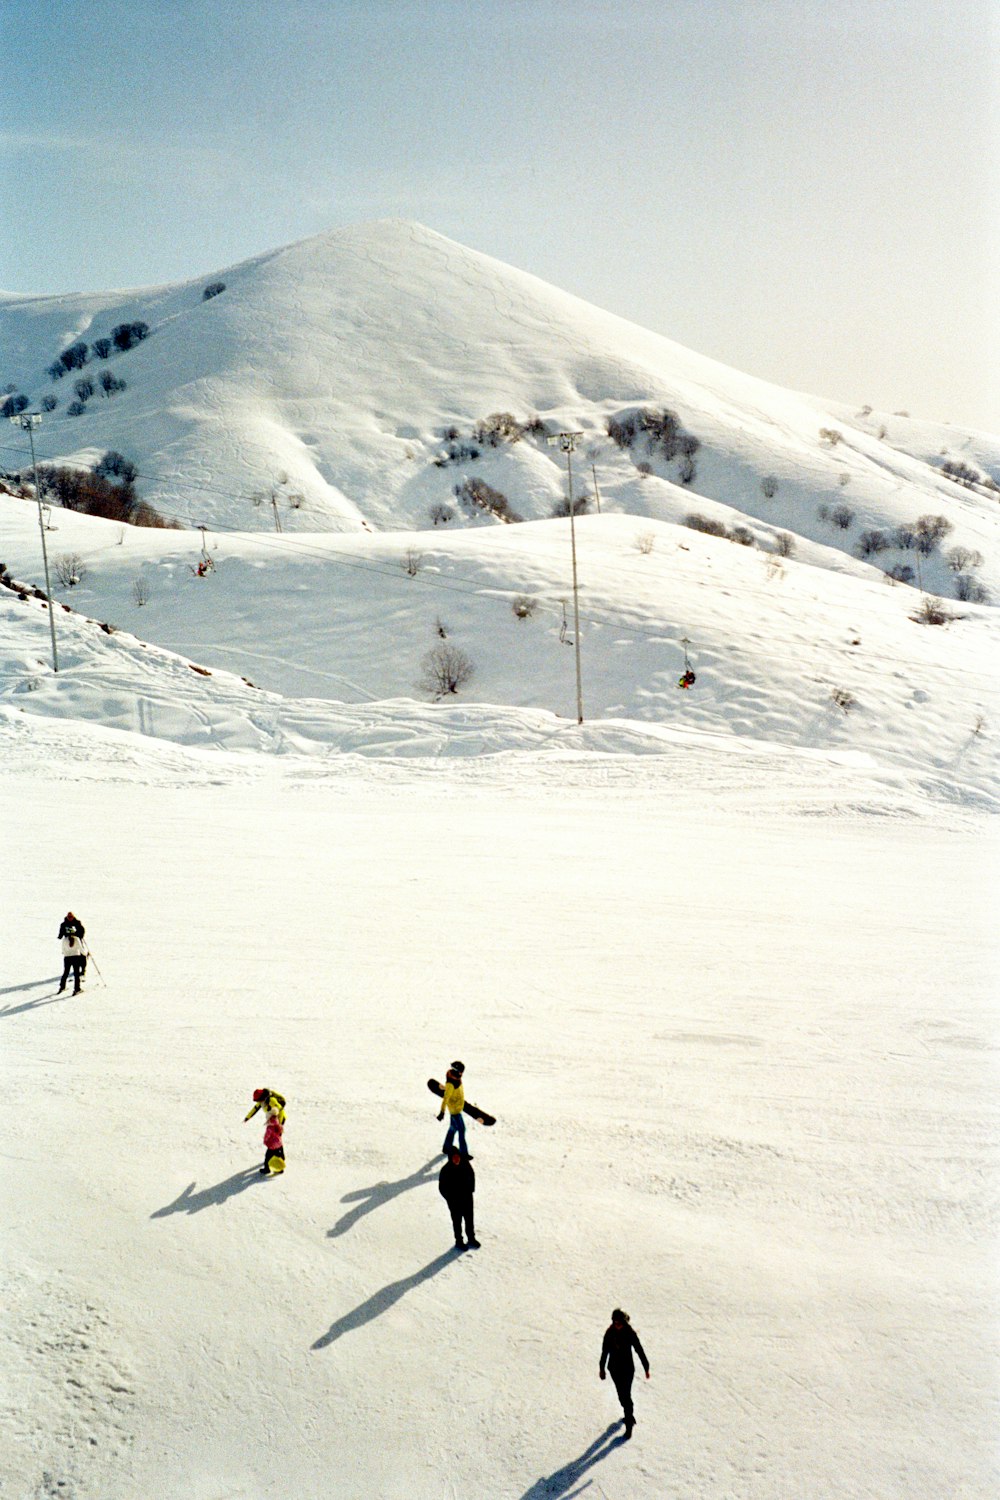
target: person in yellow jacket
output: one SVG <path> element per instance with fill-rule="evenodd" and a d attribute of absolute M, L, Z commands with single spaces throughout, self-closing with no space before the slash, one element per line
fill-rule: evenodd
<path fill-rule="evenodd" d="M 266 1087 L 253 1090 L 253 1103 L 245 1118 L 245 1122 L 250 1120 L 260 1109 L 264 1109 L 266 1114 L 276 1116 L 283 1127 L 286 1120 L 285 1109 L 286 1099 L 279 1093 Z"/>
<path fill-rule="evenodd" d="M 449 1116 L 449 1124 L 442 1150 L 447 1157 L 453 1140 L 457 1137 L 460 1149 L 464 1152 L 466 1148 L 466 1139 L 463 1112 L 465 1100 L 463 1083 L 464 1065 L 461 1061 L 453 1061 L 447 1072 L 441 1109 L 437 1117 L 440 1122 L 447 1112 Z"/>
<path fill-rule="evenodd" d="M 265 1087 L 253 1091 L 253 1103 L 245 1118 L 245 1122 L 250 1120 L 259 1110 L 264 1109 L 266 1118 L 264 1137 L 265 1159 L 260 1171 L 261 1175 L 275 1175 L 285 1169 L 285 1160 L 282 1131 L 286 1120 L 285 1108 L 286 1100 L 280 1093 Z"/>

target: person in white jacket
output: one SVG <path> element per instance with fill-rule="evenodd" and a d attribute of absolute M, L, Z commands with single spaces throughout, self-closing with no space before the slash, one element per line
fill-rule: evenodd
<path fill-rule="evenodd" d="M 83 943 L 84 931 L 83 924 L 69 911 L 60 925 L 58 936 L 61 941 L 61 949 L 63 957 L 63 972 L 57 993 L 63 993 L 71 973 L 74 980 L 73 995 L 79 994 L 86 961 Z"/>

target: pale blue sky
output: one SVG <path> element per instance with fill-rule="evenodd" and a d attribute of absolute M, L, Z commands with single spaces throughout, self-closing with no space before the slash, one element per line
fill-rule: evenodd
<path fill-rule="evenodd" d="M 382 217 L 408 217 L 738 368 L 813 394 L 1000 430 L 1000 149 L 1000 0 L 543 0 L 229 0 L 0 0 L 6 102 L 0 121 L 0 287 L 13 292 L 58 292 L 149 284 L 209 273 L 261 251 L 332 227 Z"/>

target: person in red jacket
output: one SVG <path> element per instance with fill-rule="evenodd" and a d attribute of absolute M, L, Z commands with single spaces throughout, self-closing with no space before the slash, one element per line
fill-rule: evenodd
<path fill-rule="evenodd" d="M 253 1091 L 253 1103 L 244 1120 L 249 1121 L 260 1109 L 265 1111 L 266 1119 L 264 1143 L 266 1153 L 264 1164 L 260 1170 L 260 1175 L 274 1175 L 284 1170 L 283 1127 L 286 1119 L 285 1108 L 286 1101 L 283 1095 L 269 1088 L 258 1088 Z"/>
<path fill-rule="evenodd" d="M 260 1170 L 260 1175 L 274 1175 L 285 1170 L 285 1157 L 283 1145 L 283 1127 L 279 1114 L 269 1114 L 266 1122 L 263 1140 L 265 1148 L 265 1161 Z"/>
<path fill-rule="evenodd" d="M 612 1312 L 610 1325 L 604 1334 L 599 1370 L 601 1380 L 605 1379 L 605 1365 L 610 1370 L 624 1413 L 625 1439 L 630 1439 L 635 1423 L 631 1391 L 634 1374 L 633 1349 L 638 1356 L 645 1372 L 646 1380 L 650 1379 L 650 1365 L 637 1335 L 631 1326 L 628 1314 L 616 1307 Z"/>

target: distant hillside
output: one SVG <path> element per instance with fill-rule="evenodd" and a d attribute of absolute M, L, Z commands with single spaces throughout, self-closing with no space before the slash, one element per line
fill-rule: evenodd
<path fill-rule="evenodd" d="M 547 518 L 566 504 L 566 457 L 546 439 L 563 428 L 582 433 L 575 455 L 575 495 L 590 508 L 696 524 L 770 551 L 785 546 L 780 533 L 821 543 L 828 564 L 841 553 L 948 594 L 958 572 L 981 598 L 1000 595 L 992 537 L 1000 507 L 1000 440 L 860 408 L 851 413 L 738 373 L 414 224 L 391 220 L 325 234 L 179 285 L 121 292 L 53 297 L 0 296 L 0 386 L 8 403 L 44 411 L 38 453 L 48 459 L 91 465 L 110 448 L 137 466 L 140 497 L 185 524 L 232 530 L 335 531 L 452 529 Z M 950 530 L 920 555 L 919 517 L 944 515 Z M 3 441 L 3 469 L 21 468 L 25 448 L 12 429 Z M 962 547 L 957 567 L 944 554 Z"/>

